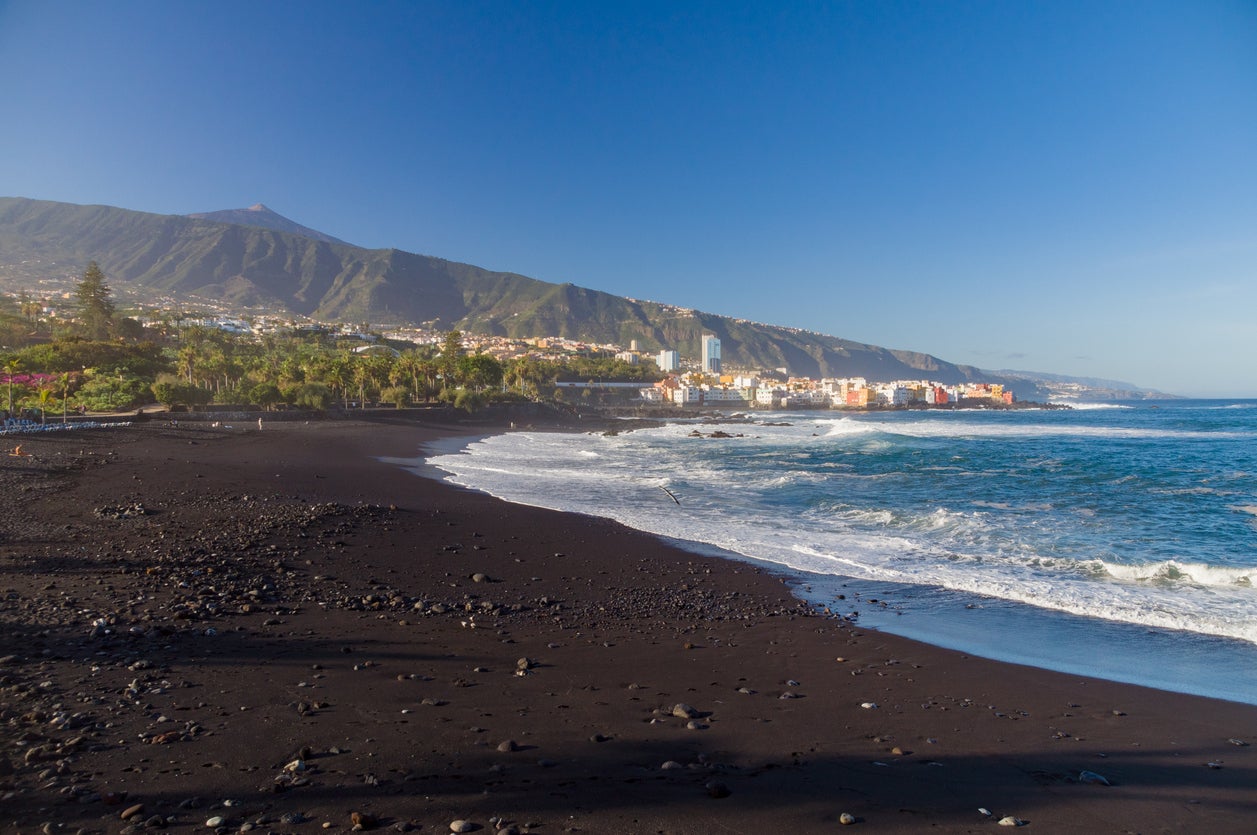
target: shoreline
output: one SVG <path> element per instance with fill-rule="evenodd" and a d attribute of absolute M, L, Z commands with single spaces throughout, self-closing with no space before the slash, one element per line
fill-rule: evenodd
<path fill-rule="evenodd" d="M 907 587 L 902 583 L 859 579 L 843 575 L 816 573 L 729 550 L 707 542 L 679 538 L 625 525 L 630 529 L 686 553 L 751 567 L 780 578 L 795 598 L 821 613 L 836 608 L 834 598 L 842 593 L 861 615 L 850 624 L 951 651 L 974 655 L 987 660 L 1180 694 L 1257 707 L 1257 666 L 1245 676 L 1243 669 L 1229 671 L 1232 677 L 1213 682 L 1222 694 L 1165 672 L 1159 674 L 1146 672 L 1185 644 L 1191 647 L 1192 659 L 1176 659 L 1174 663 L 1192 662 L 1193 674 L 1208 675 L 1201 669 L 1212 662 L 1224 663 L 1237 653 L 1257 656 L 1257 647 L 1237 638 L 1108 620 L 1052 609 L 1038 608 L 1021 601 L 976 595 L 981 604 L 963 603 L 975 594 L 938 587 Z M 435 441 L 415 460 L 391 459 L 387 462 L 458 489 L 479 493 L 509 504 L 624 524 L 610 516 L 551 508 L 547 505 L 508 499 L 483 490 L 449 481 L 451 473 L 427 462 L 432 456 L 457 454 L 470 445 L 502 433 L 485 432 Z M 1005 634 L 1010 627 L 1029 630 L 1018 634 L 1037 634 L 1040 642 L 1060 639 L 1063 632 L 1079 642 L 1089 642 L 1092 655 L 1105 661 L 1080 662 L 1059 650 L 1015 650 L 980 641 L 974 634 Z M 949 609 L 941 610 L 937 601 L 922 606 L 923 599 L 947 597 Z M 1134 638 L 1155 644 L 1132 653 Z M 978 627 L 964 624 L 960 617 L 986 621 Z M 908 615 L 912 625 L 902 627 L 901 615 Z"/>
<path fill-rule="evenodd" d="M 32 461 L 5 460 L 0 477 L 10 497 L 0 547 L 4 589 L 0 676 L 6 695 L 0 767 L 1 825 L 11 831 L 141 832 L 155 818 L 172 831 L 203 831 L 207 820 L 277 832 L 351 831 L 354 811 L 368 828 L 441 833 L 465 819 L 488 832 L 593 832 L 830 831 L 844 812 L 882 831 L 968 832 L 1008 815 L 1052 831 L 1246 830 L 1257 808 L 1255 747 L 1231 742 L 1257 742 L 1257 708 L 991 661 L 817 616 L 770 572 L 692 553 L 606 520 L 510 504 L 383 461 L 419 457 L 421 445 L 483 433 L 486 427 L 337 422 L 234 432 L 150 425 L 112 434 L 31 438 Z"/>
<path fill-rule="evenodd" d="M 1238 637 L 1159 625 L 1134 623 L 1071 610 L 1041 607 L 1013 598 L 992 597 L 973 591 L 857 577 L 814 570 L 674 533 L 668 515 L 646 517 L 606 503 L 592 510 L 575 501 L 549 502 L 546 494 L 530 495 L 522 484 L 504 482 L 504 491 L 484 493 L 526 506 L 580 513 L 620 522 L 682 550 L 762 568 L 789 580 L 798 598 L 819 609 L 833 609 L 836 614 L 859 609 L 858 624 L 934 645 L 999 661 L 1257 706 L 1257 646 Z M 428 458 L 454 453 L 488 437 L 481 435 L 455 447 L 433 450 Z M 1087 643 L 1086 658 L 1073 657 L 1064 644 Z M 1014 644 L 991 637 L 1012 634 L 1025 637 Z M 440 477 L 449 478 L 451 473 L 429 464 Z M 466 477 L 476 482 L 474 464 Z M 709 437 L 730 437 L 714 431 Z M 603 434 L 621 434 L 613 429 Z"/>

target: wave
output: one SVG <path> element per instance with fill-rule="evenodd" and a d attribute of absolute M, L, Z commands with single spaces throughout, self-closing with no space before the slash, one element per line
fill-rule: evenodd
<path fill-rule="evenodd" d="M 1130 582 L 1148 582 L 1164 586 L 1191 584 L 1204 587 L 1252 589 L 1257 581 L 1257 567 L 1229 567 L 1169 560 L 1139 565 L 1119 564 L 1101 560 L 1096 562 L 1104 574 L 1118 580 Z"/>
<path fill-rule="evenodd" d="M 1011 439 L 1050 438 L 1178 440 L 1225 440 L 1257 438 L 1257 431 L 1234 429 L 1195 429 L 1123 424 L 1109 425 L 1103 422 L 1081 422 L 1069 419 L 1068 413 L 1057 413 L 1052 421 L 1040 420 L 1041 413 L 994 413 L 994 421 L 984 414 L 978 418 L 967 412 L 933 412 L 924 417 L 909 417 L 904 413 L 874 413 L 857 417 L 785 413 L 787 421 L 774 425 L 757 425 L 755 434 L 720 441 L 737 447 L 772 446 L 782 444 L 811 446 L 828 441 L 863 438 L 874 444 L 885 444 L 902 437 L 918 439 Z M 672 424 L 661 428 L 639 430 L 632 434 L 659 440 L 688 437 L 695 428 L 690 424 Z M 1130 406 L 1100 404 L 1106 409 L 1133 410 Z M 1022 422 L 1032 416 L 1035 422 Z"/>
<path fill-rule="evenodd" d="M 826 437 L 835 437 L 871 434 L 878 431 L 879 427 L 869 422 L 856 420 L 848 418 L 843 418 L 830 422 L 825 434 Z"/>
<path fill-rule="evenodd" d="M 1126 494 L 1130 471 L 1119 465 L 1106 471 L 1028 476 L 1059 460 L 1054 453 L 1014 446 L 952 457 L 963 446 L 932 442 L 908 451 L 883 439 L 903 430 L 925 432 L 932 423 L 939 438 L 967 429 L 993 436 L 1002 431 L 1039 431 L 1046 423 L 1020 424 L 994 414 L 985 425 L 968 417 L 928 420 L 805 419 L 794 426 L 763 427 L 763 437 L 717 441 L 686 438 L 692 427 L 672 425 L 616 436 L 513 433 L 477 441 L 459 454 L 434 456 L 429 463 L 452 474 L 454 482 L 515 502 L 613 518 L 633 528 L 803 572 L 948 589 L 1115 621 L 1257 641 L 1257 568 L 1221 564 L 1249 559 L 1251 538 L 1210 541 L 1189 530 L 1150 550 L 1148 521 L 1087 496 Z M 1197 560 L 1168 559 L 1135 566 L 1121 560 L 1135 546 L 1146 556 L 1192 555 Z M 870 452 L 869 438 L 844 447 L 842 436 L 875 435 L 894 450 L 884 456 Z M 1183 505 L 1181 518 L 1190 520 L 1201 506 L 1216 516 L 1224 505 Z M 1216 496 L 1213 489 L 1172 487 L 1187 498 Z M 1103 434 L 1114 428 L 1065 425 L 1059 436 L 1094 429 Z M 1257 517 L 1257 504 L 1237 503 L 1229 510 Z M 1148 456 L 1141 449 L 1136 462 L 1143 474 Z M 1162 504 L 1137 508 L 1165 514 Z M 816 427 L 837 430 L 813 438 Z M 939 460 L 956 472 L 939 473 Z M 677 494 L 677 506 L 659 487 Z M 1069 486 L 1078 483 L 1081 501 Z"/>
<path fill-rule="evenodd" d="M 1200 430 L 1037 423 L 1033 424 L 992 424 L 975 422 L 947 423 L 932 421 L 920 421 L 911 423 L 886 424 L 881 428 L 883 432 L 918 438 L 1041 438 L 1056 437 L 1093 439 L 1202 440 L 1237 439 L 1254 439 L 1257 433 L 1231 430 L 1216 431 Z"/>

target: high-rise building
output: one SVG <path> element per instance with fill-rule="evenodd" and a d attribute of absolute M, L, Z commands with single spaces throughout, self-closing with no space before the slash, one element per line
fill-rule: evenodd
<path fill-rule="evenodd" d="M 679 353 L 674 350 L 662 350 L 658 355 L 656 361 L 661 371 L 669 372 L 678 370 L 680 366 Z"/>
<path fill-rule="evenodd" d="M 703 373 L 719 374 L 721 370 L 721 351 L 720 340 L 714 335 L 705 333 L 702 337 L 702 369 Z"/>

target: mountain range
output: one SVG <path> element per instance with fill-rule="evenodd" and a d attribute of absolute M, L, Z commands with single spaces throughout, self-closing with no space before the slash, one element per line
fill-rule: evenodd
<path fill-rule="evenodd" d="M 210 299 L 234 309 L 259 308 L 327 321 L 422 326 L 509 337 L 556 336 L 596 343 L 627 345 L 635 339 L 641 351 L 677 350 L 684 356 L 698 357 L 704 332 L 718 336 L 726 364 L 767 370 L 783 368 L 793 375 L 816 377 L 860 376 L 879 380 L 928 378 L 947 383 L 999 380 L 999 376 L 922 353 L 889 349 L 818 333 L 721 316 L 655 302 L 630 299 L 569 284 L 556 284 L 395 249 L 362 249 L 293 222 L 263 206 L 186 216 L 153 214 L 99 205 L 83 205 L 19 198 L 0 198 L 0 279 L 9 284 L 80 273 L 90 259 L 99 263 L 112 285 L 148 295 L 162 294 L 175 299 Z M 1014 389 L 1022 399 L 1043 392 L 1035 382 L 1024 376 Z"/>

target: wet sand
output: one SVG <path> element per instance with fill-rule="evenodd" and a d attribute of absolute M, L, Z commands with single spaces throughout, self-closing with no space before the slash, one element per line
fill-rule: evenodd
<path fill-rule="evenodd" d="M 1257 744 L 1257 719 L 1257 708 L 988 661 L 876 632 L 818 614 L 793 597 L 781 578 L 748 565 L 695 555 L 607 521 L 512 505 L 411 473 L 379 458 L 414 458 L 423 445 L 469 432 L 468 427 L 394 422 L 267 423 L 264 430 L 157 423 L 0 441 L 3 453 L 19 444 L 31 457 L 0 456 L 0 728 L 0 832 L 212 831 L 339 832 L 362 829 L 443 833 L 460 820 L 482 832 L 704 833 L 833 832 L 845 812 L 861 828 L 880 831 L 988 831 L 1006 817 L 1049 832 L 1248 832 L 1257 813 Z"/>

